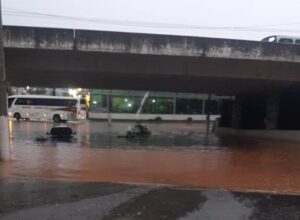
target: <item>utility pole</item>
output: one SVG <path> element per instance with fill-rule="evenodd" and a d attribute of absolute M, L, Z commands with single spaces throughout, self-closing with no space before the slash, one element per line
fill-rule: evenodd
<path fill-rule="evenodd" d="M 3 36 L 2 17 L 2 13 L 1 0 L 0 1 L 0 160 L 8 160 L 9 158 L 9 132 L 8 127 L 7 106 L 7 88 L 6 81 L 5 68 L 3 42 Z"/>
<path fill-rule="evenodd" d="M 174 93 L 173 102 L 173 115 L 176 115 L 176 111 L 177 99 L 177 95 L 178 94 Z"/>
<path fill-rule="evenodd" d="M 109 90 L 107 97 L 107 114 L 108 124 L 110 127 L 111 124 L 111 120 L 112 122 L 111 117 L 111 108 L 110 110 L 111 102 L 111 90 Z"/>
<path fill-rule="evenodd" d="M 207 105 L 207 109 L 206 124 L 206 135 L 208 136 L 210 133 L 210 121 L 211 111 L 210 107 L 211 103 L 211 94 L 208 95 Z"/>

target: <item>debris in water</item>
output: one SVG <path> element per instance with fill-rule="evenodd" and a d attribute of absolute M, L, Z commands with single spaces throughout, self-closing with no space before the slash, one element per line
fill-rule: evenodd
<path fill-rule="evenodd" d="M 37 138 L 36 136 L 36 141 L 40 142 L 44 142 L 48 140 L 49 139 L 42 136 L 38 136 Z"/>
<path fill-rule="evenodd" d="M 149 137 L 147 136 L 151 135 L 151 131 L 145 126 L 140 124 L 136 124 L 133 128 L 129 129 L 126 133 L 126 135 L 122 136 L 117 136 L 119 137 L 123 137 L 129 139 L 135 138 L 138 137 Z"/>

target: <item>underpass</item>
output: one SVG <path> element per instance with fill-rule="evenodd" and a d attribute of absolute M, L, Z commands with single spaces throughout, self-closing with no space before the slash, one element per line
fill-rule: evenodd
<path fill-rule="evenodd" d="M 297 142 L 279 142 L 248 138 L 205 136 L 205 124 L 176 122 L 145 123 L 153 132 L 152 136 L 146 139 L 130 140 L 117 138 L 132 122 L 113 122 L 110 127 L 105 121 L 87 121 L 69 124 L 77 133 L 73 140 L 61 141 L 52 138 L 41 142 L 34 139 L 40 135 L 44 135 L 54 124 L 47 122 L 13 121 L 9 121 L 11 160 L 6 162 L 0 162 L 0 191 L 1 195 L 0 219 L 42 219 L 46 217 L 60 219 L 114 219 L 119 218 L 140 219 L 205 219 L 209 216 L 218 219 L 264 219 L 272 215 L 272 219 L 297 219 L 299 212 L 299 162 L 300 150 Z"/>
<path fill-rule="evenodd" d="M 282 129 L 299 129 L 295 115 L 299 106 L 293 106 L 294 100 L 288 98 L 296 97 L 299 92 L 299 59 L 298 54 L 299 46 L 266 44 L 268 43 L 160 36 L 77 31 L 14 27 L 7 28 L 4 43 L 7 77 L 7 82 L 12 86 L 41 86 L 78 87 L 169 91 L 202 92 L 235 96 L 235 101 L 229 104 L 227 115 L 223 111 L 221 122 L 224 126 L 240 130 L 259 130 L 268 131 Z M 256 138 L 240 138 L 236 136 L 226 136 L 204 135 L 205 125 L 196 123 L 187 123 L 179 124 L 169 123 L 147 124 L 154 133 L 150 138 L 132 142 L 116 137 L 127 129 L 128 124 L 115 122 L 110 126 L 105 122 L 93 121 L 69 125 L 78 133 L 72 142 L 60 142 L 48 140 L 42 143 L 34 141 L 37 135 L 44 134 L 52 127 L 53 123 L 21 122 L 9 121 L 9 148 L 11 160 L 0 164 L 0 173 L 2 178 L 11 181 L 5 189 L 10 189 L 12 183 L 25 179 L 59 183 L 69 181 L 126 183 L 132 186 L 136 184 L 154 187 L 158 185 L 177 187 L 221 189 L 282 194 L 299 194 L 299 180 L 297 176 L 299 169 L 299 150 L 297 142 L 264 140 Z M 282 213 L 280 209 L 277 219 L 282 219 L 289 209 L 292 217 L 298 216 L 298 210 L 293 208 L 299 201 L 298 197 L 288 198 L 286 203 L 280 203 L 287 197 L 281 196 L 272 210 L 284 206 Z M 127 207 L 124 201 L 131 201 L 127 195 L 133 192 L 126 192 L 126 199 L 110 207 L 109 211 L 117 207 L 107 218 L 115 219 Z M 251 194 L 250 197 L 263 197 L 263 201 L 277 201 L 272 194 Z M 232 199 L 232 193 L 219 196 L 235 204 L 242 199 Z M 249 216 L 250 211 L 238 202 L 238 210 L 247 210 L 237 216 Z M 205 198 L 209 198 L 216 202 L 218 195 L 206 191 Z M 192 216 L 197 214 L 186 211 L 175 217 Z M 196 210 L 203 203 L 200 198 L 192 210 Z M 148 195 L 146 191 L 136 193 L 137 197 Z M 8 195 L 5 200 L 6 207 L 11 207 Z M 29 205 L 12 209 L 35 208 Z M 70 197 L 77 201 L 77 194 L 71 193 Z M 48 201 L 34 205 L 48 204 Z M 33 195 L 35 190 L 28 190 Z M 204 203 L 209 207 L 210 203 Z"/>

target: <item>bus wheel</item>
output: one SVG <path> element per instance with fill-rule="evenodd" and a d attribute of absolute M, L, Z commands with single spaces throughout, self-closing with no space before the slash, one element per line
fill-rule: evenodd
<path fill-rule="evenodd" d="M 15 112 L 14 117 L 18 122 L 21 118 L 21 117 L 20 113 L 16 113 Z"/>
<path fill-rule="evenodd" d="M 55 114 L 53 117 L 53 121 L 56 122 L 60 122 L 61 120 L 61 118 L 59 114 Z"/>

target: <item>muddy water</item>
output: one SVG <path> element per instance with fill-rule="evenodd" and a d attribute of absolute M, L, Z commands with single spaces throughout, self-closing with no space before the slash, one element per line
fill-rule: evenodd
<path fill-rule="evenodd" d="M 203 133 L 205 126 L 194 123 L 190 124 L 168 123 L 148 124 L 154 135 L 148 138 L 131 141 L 116 137 L 127 129 L 129 123 L 114 123 L 110 127 L 104 122 L 86 122 L 70 125 L 77 133 L 76 138 L 66 141 L 48 140 L 44 142 L 38 142 L 34 139 L 39 135 L 43 135 L 52 127 L 52 123 L 24 122 L 10 122 L 11 141 L 10 146 L 12 161 L 0 164 L 0 176 L 69 180 L 88 181 L 100 181 L 151 184 L 164 184 L 188 187 L 211 188 L 222 188 L 240 190 L 256 190 L 285 193 L 300 193 L 300 144 L 296 143 L 278 142 L 231 138 L 218 138 L 214 136 L 206 137 Z"/>

